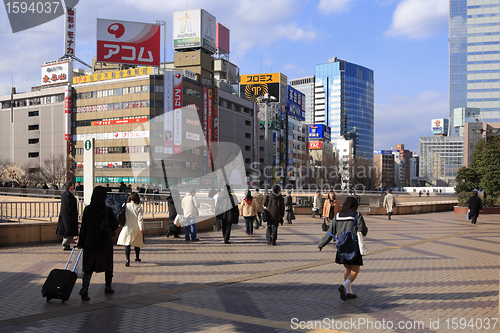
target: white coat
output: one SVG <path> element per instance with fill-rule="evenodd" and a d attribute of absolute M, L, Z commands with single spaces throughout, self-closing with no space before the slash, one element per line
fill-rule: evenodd
<path fill-rule="evenodd" d="M 383 205 L 386 209 L 388 214 L 389 213 L 394 211 L 393 205 L 394 201 L 395 201 L 394 196 L 392 193 L 391 193 L 390 193 L 386 195 L 384 199 Z"/>
<path fill-rule="evenodd" d="M 129 202 L 126 206 L 125 216 L 126 220 L 125 225 L 121 231 L 117 241 L 118 246 L 119 245 L 131 246 L 140 248 L 144 247 L 143 236 L 140 230 L 144 230 L 143 215 L 143 210 L 141 206 L 133 202 Z"/>

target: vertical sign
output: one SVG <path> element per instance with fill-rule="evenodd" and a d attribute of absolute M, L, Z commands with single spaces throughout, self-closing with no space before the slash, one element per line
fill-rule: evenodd
<path fill-rule="evenodd" d="M 208 137 L 207 139 L 208 133 L 208 125 L 207 127 L 208 119 L 208 114 L 207 110 L 208 104 L 207 98 L 208 100 L 207 94 L 208 96 L 207 87 L 204 87 L 203 90 L 203 133 L 205 138 L 204 143 L 204 173 L 207 173 L 207 166 L 208 160 L 207 156 L 208 152 L 207 146 L 208 142 Z"/>
<path fill-rule="evenodd" d="M 164 140 L 164 154 L 173 154 L 173 133 L 174 123 L 173 125 L 174 117 L 174 107 L 173 98 L 174 94 L 173 89 L 173 72 L 169 71 L 165 71 L 164 76 Z"/>
<path fill-rule="evenodd" d="M 173 76 L 174 76 L 173 80 L 174 112 L 174 154 L 178 154 L 182 153 L 182 89 L 182 72 L 175 72 Z"/>
<path fill-rule="evenodd" d="M 64 122 L 65 126 L 64 131 L 64 140 L 68 141 L 71 140 L 71 91 L 71 86 L 67 85 L 65 89 L 64 100 L 64 107 L 65 113 Z"/>
<path fill-rule="evenodd" d="M 219 136 L 219 98 L 218 87 L 214 87 L 214 98 L 213 103 L 214 107 L 213 114 L 214 118 L 213 123 L 213 143 L 218 146 Z M 214 167 L 216 171 L 218 169 L 218 165 L 216 165 L 218 160 L 218 149 L 216 149 L 212 157 L 214 161 Z"/>
<path fill-rule="evenodd" d="M 206 138 L 208 147 L 208 166 L 212 166 L 212 151 L 211 147 L 212 137 L 212 118 L 213 120 L 212 113 L 212 109 L 213 105 L 212 100 L 213 95 L 212 94 L 212 89 L 208 89 L 208 130 L 207 134 L 208 134 Z"/>
<path fill-rule="evenodd" d="M 65 26 L 64 37 L 65 41 L 64 56 L 75 56 L 75 23 L 76 17 L 74 8 L 67 8 L 65 18 Z"/>
<path fill-rule="evenodd" d="M 83 172 L 84 176 L 83 182 L 84 188 L 84 204 L 89 206 L 91 199 L 92 194 L 95 184 L 95 171 L 94 167 L 95 157 L 95 138 L 84 140 L 83 168 Z"/>
<path fill-rule="evenodd" d="M 257 103 L 254 103 L 254 110 L 253 117 L 254 125 L 253 138 L 254 162 L 259 162 L 259 157 L 258 144 L 259 134 L 258 136 L 259 130 L 259 125 L 260 123 L 257 116 L 258 115 L 257 108 Z M 268 143 L 263 143 L 266 144 Z"/>

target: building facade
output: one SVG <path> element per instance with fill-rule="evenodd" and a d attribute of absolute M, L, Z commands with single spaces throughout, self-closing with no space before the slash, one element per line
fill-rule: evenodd
<path fill-rule="evenodd" d="M 342 136 L 348 140 L 352 140 L 355 156 L 372 160 L 374 144 L 374 75 L 371 69 L 336 58 L 329 59 L 329 63 L 316 66 L 315 85 L 315 115 L 314 123 L 322 123 L 330 127 L 332 131 L 332 141 Z"/>
<path fill-rule="evenodd" d="M 463 137 L 453 136 L 435 136 L 433 137 L 421 137 L 419 143 L 419 172 L 420 180 L 425 180 L 436 185 L 442 185 L 444 183 L 451 187 L 456 183 L 455 178 L 458 171 L 463 165 L 464 142 Z"/>
<path fill-rule="evenodd" d="M 294 88 L 301 92 L 305 95 L 305 124 L 315 124 L 314 117 L 314 109 L 315 93 L 314 95 L 315 87 L 315 76 L 309 76 L 307 77 L 299 78 L 291 80 L 290 81 L 289 85 Z"/>
<path fill-rule="evenodd" d="M 455 118 L 454 114 L 455 109 L 468 107 L 479 108 L 483 122 L 500 122 L 500 36 L 499 32 L 500 20 L 500 6 L 496 0 L 450 0 L 450 13 L 449 24 L 450 46 L 449 52 L 450 62 L 450 135 L 460 135 L 454 123 Z"/>

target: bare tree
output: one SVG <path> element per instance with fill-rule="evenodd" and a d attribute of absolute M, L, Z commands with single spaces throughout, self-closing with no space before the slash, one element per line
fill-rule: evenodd
<path fill-rule="evenodd" d="M 41 172 L 42 176 L 45 181 L 53 186 L 59 186 L 63 184 L 67 181 L 68 177 L 68 161 L 66 156 L 62 154 L 52 155 L 48 158 L 43 160 L 43 167 L 41 168 Z"/>
<path fill-rule="evenodd" d="M 380 187 L 379 172 L 378 168 L 374 167 L 372 161 L 362 158 L 357 157 L 352 159 L 350 164 L 349 173 L 349 181 L 351 188 L 354 188 L 358 190 L 376 190 Z"/>
<path fill-rule="evenodd" d="M 24 185 L 28 187 L 35 187 L 41 183 L 42 179 L 40 169 L 38 163 L 30 162 L 28 162 L 20 166 L 24 172 L 18 175 L 17 179 L 20 185 Z"/>

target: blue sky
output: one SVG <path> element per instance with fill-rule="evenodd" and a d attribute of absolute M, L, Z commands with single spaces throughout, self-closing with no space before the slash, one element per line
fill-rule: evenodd
<path fill-rule="evenodd" d="M 419 136 L 431 136 L 431 118 L 448 118 L 448 0 L 210 0 L 173 1 L 155 0 L 111 0 L 105 1 L 83 0 L 76 7 L 76 56 L 90 64 L 96 49 L 96 18 L 101 18 L 153 23 L 157 20 L 166 20 L 167 34 L 167 61 L 173 61 L 172 38 L 172 18 L 174 10 L 203 8 L 216 17 L 217 21 L 227 26 L 231 32 L 231 48 L 230 61 L 239 66 L 241 74 L 280 72 L 290 79 L 313 75 L 317 64 L 327 63 L 329 58 L 336 57 L 374 70 L 375 86 L 375 149 L 389 149 L 402 142 L 407 149 L 417 151 Z M 13 34 L 5 10 L 0 10 L 0 37 L 2 48 L 0 55 L 0 96 L 10 95 L 11 79 L 19 92 L 40 84 L 41 66 L 45 61 L 58 59 L 63 53 L 63 33 L 64 23 L 62 17 L 26 31 Z"/>

